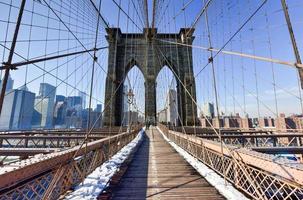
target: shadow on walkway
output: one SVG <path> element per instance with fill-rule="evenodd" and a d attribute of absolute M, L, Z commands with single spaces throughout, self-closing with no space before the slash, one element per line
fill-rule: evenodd
<path fill-rule="evenodd" d="M 150 141 L 149 137 L 145 134 L 144 135 L 144 140 L 141 145 L 138 149 L 134 156 L 132 161 L 130 164 L 119 185 L 115 191 L 112 199 L 145 199 L 147 195 L 148 181 L 148 171 L 149 153 L 149 149 Z"/>

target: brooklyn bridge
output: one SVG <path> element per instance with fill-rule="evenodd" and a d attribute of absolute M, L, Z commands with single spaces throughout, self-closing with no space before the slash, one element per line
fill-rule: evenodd
<path fill-rule="evenodd" d="M 297 0 L 71 0 L 0 0 L 0 56 L 2 60 L 0 71 L 0 200 L 13 199 L 174 199 L 262 199 L 271 200 L 290 199 L 303 200 L 303 66 L 300 55 L 303 50 L 303 1 Z"/>

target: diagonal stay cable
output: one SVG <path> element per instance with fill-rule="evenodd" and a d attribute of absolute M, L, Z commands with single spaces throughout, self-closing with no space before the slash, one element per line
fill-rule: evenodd
<path fill-rule="evenodd" d="M 40 62 L 52 60 L 65 57 L 81 54 L 86 53 L 93 51 L 99 51 L 99 50 L 108 48 L 107 46 L 105 47 L 96 48 L 80 51 L 69 53 L 53 56 L 43 58 L 33 59 L 26 61 L 19 62 L 10 64 L 11 65 L 6 65 L 6 63 L 2 63 L 5 65 L 2 67 L 0 67 L 0 69 L 4 69 L 8 67 L 11 67 L 13 69 L 17 69 L 17 67 L 23 66 L 25 65 L 32 64 Z"/>
<path fill-rule="evenodd" d="M 138 17 L 138 18 L 140 21 L 142 25 L 142 27 L 144 27 L 144 23 L 142 19 L 142 15 L 141 17 L 138 12 L 138 8 L 136 6 L 134 2 L 134 0 L 131 0 L 133 6 L 136 12 L 136 14 Z"/>
<path fill-rule="evenodd" d="M 210 64 L 211 60 L 213 60 L 217 55 L 221 53 L 221 52 L 229 43 L 243 28 L 258 12 L 262 7 L 266 4 L 267 0 L 264 0 L 258 7 L 245 21 L 236 31 L 224 44 L 217 52 L 213 57 L 209 59 L 208 63 L 196 74 L 195 78 Z"/>
<path fill-rule="evenodd" d="M 112 0 L 114 3 L 119 9 L 120 10 L 124 13 L 122 14 L 125 14 L 128 19 L 141 31 L 143 31 L 134 21 L 123 9 L 115 0 Z"/>
<path fill-rule="evenodd" d="M 229 55 L 236 56 L 258 60 L 266 62 L 274 63 L 284 65 L 288 67 L 297 68 L 303 68 L 303 64 L 296 63 L 288 61 L 281 60 L 277 59 L 254 55 L 249 54 L 240 52 L 227 50 L 222 50 L 221 53 L 224 54 Z M 170 43 L 182 46 L 186 46 L 190 47 L 204 50 L 209 51 L 218 52 L 219 50 L 219 49 L 212 47 L 210 48 L 202 46 L 196 45 L 192 45 L 178 42 L 161 39 L 157 39 L 156 37 L 156 40 L 167 43 Z"/>
<path fill-rule="evenodd" d="M 101 14 L 101 10 L 98 10 L 95 4 L 92 0 L 90 0 L 91 3 L 98 14 L 99 18 L 98 16 L 98 19 L 101 19 L 101 20 L 106 27 L 107 28 L 109 28 L 109 24 L 104 18 Z M 98 21 L 99 24 L 99 20 Z M 101 5 L 101 2 L 100 3 Z"/>
<path fill-rule="evenodd" d="M 48 71 L 50 73 L 55 70 L 60 68 L 60 67 L 64 66 L 68 63 L 78 58 L 79 58 L 80 55 L 78 55 L 68 60 L 57 66 L 53 68 Z M 35 81 L 36 80 L 37 80 L 43 76 L 45 75 L 43 74 L 41 75 L 40 75 L 34 78 L 27 82 L 25 83 L 28 84 L 29 84 Z M 82 65 L 86 64 L 89 60 L 89 58 L 85 60 L 82 64 Z M 5 96 L 6 96 L 14 91 L 10 91 L 6 93 Z M 20 89 L 25 85 L 21 85 L 21 86 L 16 89 Z M 94 98 L 94 100 L 96 100 L 100 102 L 100 101 Z M 87 96 L 89 95 L 85 93 L 86 97 Z M 74 91 L 77 88 L 73 88 Z"/>
<path fill-rule="evenodd" d="M 83 92 L 81 91 L 77 88 L 76 88 L 72 85 L 67 82 L 63 79 L 60 78 L 55 75 L 44 69 L 38 65 L 34 63 L 31 65 L 33 65 L 47 74 L 48 74 L 58 80 L 61 81 L 70 87 L 78 91 Z M 14 50 L 14 54 L 18 56 L 23 59 L 28 61 L 28 59 L 27 59 L 23 56 L 15 51 Z M 5 49 L 9 50 L 11 49 L 7 47 L 2 44 L 0 44 L 0 46 L 4 47 Z"/>
<path fill-rule="evenodd" d="M 73 36 L 73 38 L 74 36 L 76 40 L 77 38 L 77 40 L 86 51 L 87 49 L 83 44 L 77 37 L 70 29 L 60 17 L 54 10 L 46 1 L 47 0 L 43 0 L 43 1 L 48 7 L 55 15 L 65 27 Z M 101 68 L 104 73 L 107 73 L 105 69 L 97 62 L 98 66 Z M 94 59 L 95 59 L 93 55 L 89 52 L 87 53 Z"/>
<path fill-rule="evenodd" d="M 201 17 L 205 12 L 208 8 L 210 4 L 212 1 L 213 0 L 209 0 L 206 2 L 205 3 L 198 15 L 188 31 L 185 33 L 185 37 L 187 37 L 189 33 L 193 30 L 199 21 Z"/>

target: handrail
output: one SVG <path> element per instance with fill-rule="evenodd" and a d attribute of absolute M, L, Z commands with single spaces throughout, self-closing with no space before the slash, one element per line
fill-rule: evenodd
<path fill-rule="evenodd" d="M 228 151 L 225 146 L 223 151 L 224 155 L 223 159 L 222 156 L 219 143 L 213 141 L 201 139 L 194 136 L 188 135 L 178 132 L 170 131 L 164 126 L 160 124 L 159 127 L 168 138 L 186 151 L 222 176 L 225 171 L 226 179 L 236 187 L 254 199 L 303 199 L 303 169 L 301 164 L 289 161 L 288 163 L 272 160 L 273 156 L 255 152 L 241 148 L 230 147 Z M 258 187 L 252 187 L 252 183 L 249 182 L 251 181 Z M 230 152 L 234 153 L 234 157 L 231 157 Z M 226 163 L 222 166 L 222 160 Z M 261 197 L 257 195 L 261 193 Z"/>
<path fill-rule="evenodd" d="M 35 157 L 5 166 L 0 168 L 0 199 L 13 199 L 16 197 L 20 197 L 28 195 L 29 193 L 35 197 L 42 198 L 55 176 L 61 173 L 62 169 L 66 169 L 64 174 L 61 174 L 60 182 L 56 183 L 56 188 L 51 195 L 55 199 L 61 194 L 82 181 L 84 177 L 81 175 L 87 175 L 127 144 L 137 135 L 140 129 L 136 129 L 129 133 L 123 133 L 88 143 L 86 147 L 84 146 L 79 149 L 79 145 L 70 149 L 59 152 L 52 153 L 39 157 Z M 73 159 L 76 152 L 77 152 L 75 159 Z"/>

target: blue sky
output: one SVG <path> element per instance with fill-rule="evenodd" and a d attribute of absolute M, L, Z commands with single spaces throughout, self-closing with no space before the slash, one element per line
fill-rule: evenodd
<path fill-rule="evenodd" d="M 290 67 L 234 56 L 219 54 L 214 61 L 218 86 L 220 110 L 225 113 L 238 112 L 243 116 L 246 112 L 252 116 L 264 115 L 271 116 L 281 112 L 290 113 L 301 113 L 300 98 L 301 89 L 298 87 L 297 70 Z M 93 48 L 97 16 L 88 0 L 75 1 L 71 0 L 61 2 L 57 0 L 47 1 L 66 25 L 61 23 L 51 10 L 47 6 L 28 0 L 15 52 L 26 58 L 32 58 L 55 52 L 59 50 L 64 53 L 80 50 Z M 295 61 L 283 13 L 281 9 L 280 0 L 268 0 L 265 5 L 236 36 L 224 49 L 227 50 L 267 57 L 293 62 Z M 41 63 L 25 66 L 11 73 L 15 83 L 15 88 L 22 86 L 26 82 L 30 90 L 37 93 L 40 82 L 47 82 L 57 86 L 57 94 L 70 95 L 77 95 L 78 90 L 87 92 L 90 84 L 92 60 L 90 54 L 85 54 Z M 219 49 L 255 10 L 264 1 L 258 0 L 214 0 L 208 9 L 210 32 L 213 47 Z M 182 7 L 191 1 L 181 0 L 165 0 L 156 19 L 158 32 L 179 32 L 180 27 L 190 27 L 204 4 L 202 0 L 193 0 L 183 12 Z M 121 7 L 139 27 L 136 27 L 122 12 L 118 21 L 119 8 L 111 0 L 102 0 L 101 12 L 112 27 L 120 26 L 123 32 L 140 32 L 142 25 L 140 18 L 137 14 L 141 15 L 140 10 L 136 11 L 133 4 L 139 9 L 139 1 L 121 0 Z M 9 7 L 11 0 L 0 0 L 0 36 L 1 44 L 10 47 L 13 32 L 20 2 L 19 0 L 12 0 L 13 7 Z M 107 50 L 100 50 L 98 54 L 98 64 L 95 69 L 94 75 L 93 104 L 104 101 L 105 80 L 107 67 Z M 208 101 L 214 102 L 211 66 L 209 65 L 196 77 L 197 99 L 199 106 Z M 300 52 L 303 51 L 302 25 L 303 21 L 303 2 L 299 0 L 288 0 L 289 10 Z M 167 90 L 173 77 L 171 72 L 166 67 L 158 76 L 157 100 L 158 110 L 163 107 Z M 138 70 L 134 68 L 129 75 L 131 81 L 134 85 L 137 103 L 140 110 L 144 111 L 144 81 Z M 194 46 L 208 47 L 207 32 L 204 15 L 196 25 Z M 193 48 L 194 70 L 196 75 L 207 63 L 209 51 Z M 102 26 L 98 32 L 98 47 L 106 46 L 105 32 Z M 2 61 L 6 61 L 8 53 L 0 46 L 0 56 Z M 151 0 L 149 0 L 149 18 L 151 23 Z M 14 62 L 24 60 L 14 54 Z M 7 19 L 11 22 L 7 30 Z M 72 31 L 74 35 L 69 32 L 65 26 Z M 52 76 L 44 71 L 51 71 Z"/>

